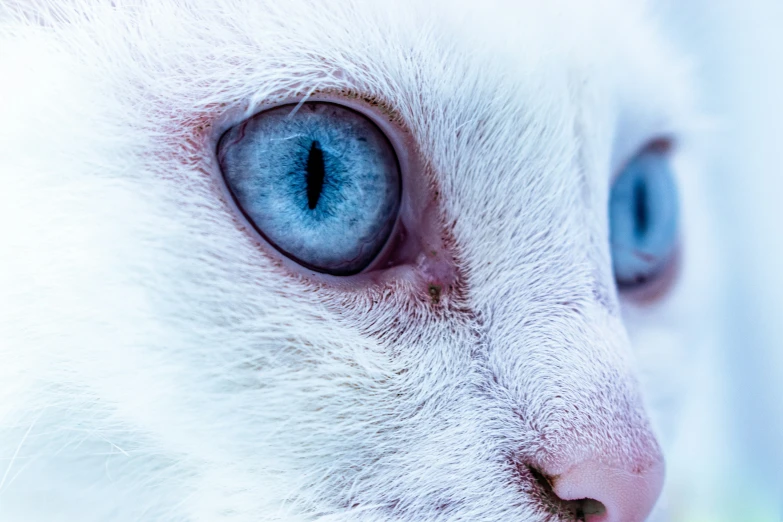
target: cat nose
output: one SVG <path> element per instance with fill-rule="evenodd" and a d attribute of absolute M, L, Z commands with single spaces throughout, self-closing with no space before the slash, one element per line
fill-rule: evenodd
<path fill-rule="evenodd" d="M 650 466 L 641 472 L 606 465 L 594 460 L 586 460 L 573 466 L 565 472 L 550 479 L 553 493 L 564 501 L 578 501 L 585 522 L 642 522 L 646 519 L 656 502 L 662 488 L 664 476 L 664 465 L 663 460 L 658 453 Z"/>

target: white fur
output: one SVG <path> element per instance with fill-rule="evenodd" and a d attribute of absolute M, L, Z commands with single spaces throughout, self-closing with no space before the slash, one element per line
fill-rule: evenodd
<path fill-rule="evenodd" d="M 0 220 L 0 295 L 0 519 L 16 521 L 323 521 L 538 521 L 553 520 L 514 472 L 514 461 L 555 463 L 595 451 L 618 461 L 650 443 L 636 376 L 640 369 L 648 405 L 668 412 L 686 384 L 676 369 L 688 364 L 693 339 L 682 335 L 682 324 L 697 317 L 705 285 L 689 256 L 700 220 L 686 152 L 693 121 L 685 67 L 655 29 L 654 16 L 642 2 L 420 2 L 192 0 L 107 1 L 61 0 L 36 11 L 27 1 L 0 2 Z M 311 89 L 356 91 L 396 109 L 440 191 L 439 224 L 453 237 L 463 292 L 445 293 L 437 307 L 414 277 L 356 290 L 334 288 L 280 263 L 273 250 L 258 245 L 237 222 L 215 182 L 214 139 L 272 97 L 305 94 Z M 686 223 L 684 268 L 678 286 L 663 303 L 642 307 L 618 301 L 609 263 L 606 208 L 610 178 L 647 140 L 670 135 L 683 145 L 679 158 Z M 667 442 L 666 415 L 654 415 L 656 428 Z"/>

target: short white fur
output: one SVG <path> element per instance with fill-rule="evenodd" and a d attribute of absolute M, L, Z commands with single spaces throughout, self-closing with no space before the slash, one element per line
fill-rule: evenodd
<path fill-rule="evenodd" d="M 0 287 L 0 519 L 11 521 L 498 521 L 556 521 L 520 483 L 513 462 L 557 462 L 599 447 L 609 461 L 642 450 L 648 427 L 642 404 L 677 391 L 662 379 L 678 375 L 685 355 L 673 353 L 651 368 L 647 348 L 676 351 L 688 344 L 679 327 L 698 302 L 687 259 L 680 284 L 661 306 L 641 310 L 617 300 L 608 252 L 606 203 L 612 176 L 647 140 L 664 135 L 685 143 L 694 121 L 685 63 L 659 34 L 648 6 L 640 2 L 424 2 L 169 0 L 123 2 L 63 0 L 36 12 L 25 1 L 3 0 L 0 5 L 0 173 L 2 177 Z M 466 292 L 434 306 L 424 290 L 404 280 L 385 288 L 383 298 L 325 287 L 284 269 L 242 229 L 215 185 L 214 139 L 229 125 L 252 113 L 268 98 L 314 89 L 354 91 L 381 100 L 400 115 L 440 187 L 440 213 L 457 247 Z M 682 188 L 686 219 L 694 190 L 686 180 Z M 665 440 L 665 413 L 654 420 Z M 642 398 L 637 383 L 640 370 L 647 394 Z"/>

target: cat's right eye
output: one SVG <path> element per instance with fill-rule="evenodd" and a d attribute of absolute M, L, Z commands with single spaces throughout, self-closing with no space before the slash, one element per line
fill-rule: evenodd
<path fill-rule="evenodd" d="M 401 201 L 401 177 L 399 164 L 393 146 L 379 127 L 363 114 L 338 104 L 325 102 L 307 102 L 300 106 L 284 105 L 259 113 L 227 131 L 218 144 L 218 159 L 227 186 L 239 208 L 254 228 L 283 254 L 312 270 L 335 275 L 353 275 L 368 267 L 383 248 L 394 228 Z"/>

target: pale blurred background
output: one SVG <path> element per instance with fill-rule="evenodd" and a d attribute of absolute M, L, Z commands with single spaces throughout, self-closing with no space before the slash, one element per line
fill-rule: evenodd
<path fill-rule="evenodd" d="M 783 522 L 783 274 L 783 0 L 671 0 L 661 7 L 666 26 L 674 29 L 679 45 L 692 55 L 704 111 L 712 119 L 706 159 L 706 202 L 715 220 L 715 233 L 727 282 L 721 292 L 721 320 L 718 325 L 721 347 L 710 354 L 715 370 L 712 382 L 705 382 L 706 394 L 713 398 L 714 410 L 700 411 L 697 404 L 690 413 L 713 434 L 708 442 L 685 434 L 678 449 L 680 458 L 694 457 L 692 475 L 698 499 L 686 512 L 682 522 L 721 521 L 754 522 Z"/>

